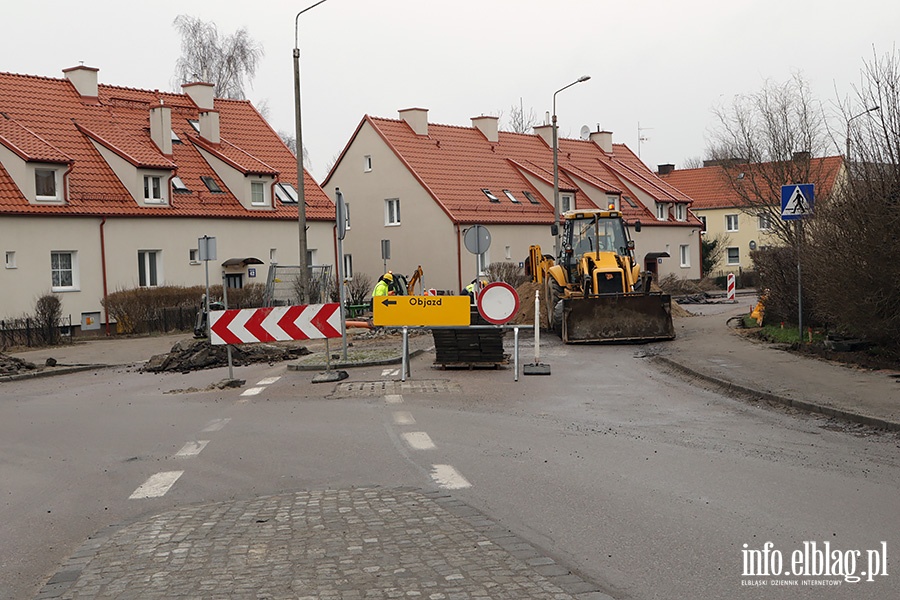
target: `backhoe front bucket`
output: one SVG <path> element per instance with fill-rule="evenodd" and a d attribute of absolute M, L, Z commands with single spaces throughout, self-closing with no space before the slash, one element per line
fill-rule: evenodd
<path fill-rule="evenodd" d="M 665 294 L 637 294 L 633 295 L 616 295 L 563 299 L 562 338 L 565 343 L 601 343 L 630 342 L 634 343 L 675 339 L 675 331 L 671 313 L 671 297 Z"/>

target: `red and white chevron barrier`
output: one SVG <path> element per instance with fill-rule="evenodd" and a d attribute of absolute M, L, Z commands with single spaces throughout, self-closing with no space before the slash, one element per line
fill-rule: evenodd
<path fill-rule="evenodd" d="M 727 274 L 727 301 L 736 301 L 736 293 L 735 289 L 736 285 L 736 276 L 732 273 Z"/>
<path fill-rule="evenodd" d="M 338 302 L 329 304 L 307 305 L 250 309 L 235 309 L 220 311 L 210 311 L 210 342 L 214 345 L 333 338 L 340 338 L 341 321 Z"/>

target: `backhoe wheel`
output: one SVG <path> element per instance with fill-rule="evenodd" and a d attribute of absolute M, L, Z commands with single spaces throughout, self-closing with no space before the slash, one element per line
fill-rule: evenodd
<path fill-rule="evenodd" d="M 562 287 L 552 276 L 548 276 L 547 281 L 547 294 L 546 292 L 548 322 L 549 328 L 557 334 L 561 336 L 562 330 L 562 312 L 564 292 Z"/>

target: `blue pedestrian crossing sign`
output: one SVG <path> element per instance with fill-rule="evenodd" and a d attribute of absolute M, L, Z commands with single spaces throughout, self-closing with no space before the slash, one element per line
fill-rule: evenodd
<path fill-rule="evenodd" d="M 787 185 L 781 187 L 781 218 L 786 221 L 802 219 L 813 215 L 814 195 L 814 184 L 798 184 L 796 185 Z"/>

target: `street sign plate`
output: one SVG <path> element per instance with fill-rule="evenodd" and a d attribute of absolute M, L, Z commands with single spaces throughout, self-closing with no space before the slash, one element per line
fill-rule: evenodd
<path fill-rule="evenodd" d="M 812 216 L 814 203 L 814 184 L 798 184 L 782 186 L 781 191 L 781 218 L 786 221 L 791 220 L 796 220 Z"/>
<path fill-rule="evenodd" d="M 465 231 L 464 242 L 467 250 L 473 254 L 480 255 L 486 252 L 490 248 L 491 242 L 491 234 L 487 228 L 481 225 L 474 225 Z"/>
<path fill-rule="evenodd" d="M 373 298 L 373 324 L 378 326 L 470 326 L 470 298 L 466 296 L 386 296 Z"/>
<path fill-rule="evenodd" d="M 514 288 L 505 282 L 494 282 L 487 285 L 478 296 L 477 304 L 480 313 L 484 319 L 493 324 L 504 324 L 514 317 L 519 307 L 519 297 Z"/>

